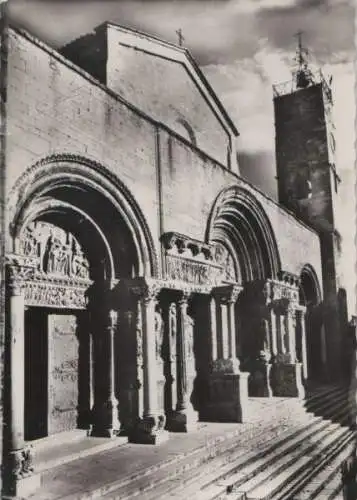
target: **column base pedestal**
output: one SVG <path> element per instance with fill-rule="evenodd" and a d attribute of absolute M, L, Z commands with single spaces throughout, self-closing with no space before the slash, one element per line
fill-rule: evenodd
<path fill-rule="evenodd" d="M 37 489 L 41 486 L 41 475 L 34 473 L 33 466 L 34 457 L 32 447 L 26 447 L 7 453 L 4 459 L 3 470 L 3 489 L 1 498 L 26 498 L 35 493 Z"/>
<path fill-rule="evenodd" d="M 281 397 L 292 397 L 305 398 L 305 391 L 302 382 L 302 363 L 289 363 L 275 362 L 273 369 L 274 391 L 274 396 Z"/>
<path fill-rule="evenodd" d="M 253 397 L 273 397 L 273 392 L 271 386 L 271 371 L 272 365 L 269 363 L 261 363 L 257 362 L 255 366 L 252 369 L 249 380 L 249 395 Z"/>
<path fill-rule="evenodd" d="M 236 374 L 224 373 L 212 373 L 209 378 L 209 397 L 204 409 L 201 413 L 201 420 L 216 422 L 235 422 L 242 423 L 247 421 L 248 415 L 248 381 L 249 373 L 245 372 L 241 372 Z"/>
<path fill-rule="evenodd" d="M 169 432 L 164 429 L 165 423 L 165 419 L 163 418 L 157 419 L 153 417 L 149 417 L 143 419 L 139 421 L 129 434 L 128 440 L 130 443 L 141 444 L 160 444 L 168 440 L 169 436 Z"/>
<path fill-rule="evenodd" d="M 10 500 L 27 498 L 35 493 L 41 486 L 41 474 L 35 474 L 14 480 L 13 479 L 13 483 L 5 487 L 1 498 L 5 500 L 9 499 Z"/>
<path fill-rule="evenodd" d="M 212 373 L 214 374 L 218 373 L 219 374 L 225 373 L 234 374 L 239 374 L 240 372 L 240 363 L 238 359 L 239 358 L 230 358 L 226 359 L 218 358 L 212 362 Z"/>
<path fill-rule="evenodd" d="M 198 426 L 198 416 L 197 412 L 192 409 L 187 410 L 177 411 L 172 413 L 168 421 L 167 428 L 172 432 L 188 432 L 192 431 L 197 430 Z"/>
<path fill-rule="evenodd" d="M 118 415 L 117 409 L 118 403 L 116 400 L 109 400 L 98 406 L 93 408 L 93 425 L 90 434 L 93 437 L 105 437 L 112 438 L 118 436 L 121 432 L 121 426 L 117 415 Z"/>

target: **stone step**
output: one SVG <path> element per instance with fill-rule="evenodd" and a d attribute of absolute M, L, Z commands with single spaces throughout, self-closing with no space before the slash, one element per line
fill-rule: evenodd
<path fill-rule="evenodd" d="M 311 412 L 317 415 L 321 415 L 326 418 L 330 418 L 331 414 L 338 405 L 348 405 L 348 388 L 344 387 L 338 387 L 319 395 L 317 395 L 312 399 L 308 398 L 305 403 L 305 407 L 307 412 Z"/>
<path fill-rule="evenodd" d="M 328 463 L 324 466 L 322 470 L 314 476 L 313 480 L 308 482 L 306 486 L 301 489 L 300 492 L 294 495 L 294 500 L 299 500 L 324 499 L 333 498 L 335 497 L 330 495 L 335 495 L 341 492 L 342 488 L 341 466 L 344 460 L 353 454 L 355 447 L 355 443 L 353 439 L 347 446 L 343 448 L 341 452 Z"/>
<path fill-rule="evenodd" d="M 226 493 L 232 491 L 240 497 L 247 493 L 247 489 L 240 490 L 239 485 L 243 484 L 250 480 L 258 481 L 263 480 L 263 489 L 265 486 L 265 477 L 260 476 L 260 478 L 256 479 L 259 473 L 266 470 L 267 465 L 270 465 L 272 474 L 276 473 L 277 467 L 278 465 L 273 453 L 271 457 L 257 466 L 257 462 L 247 467 L 242 467 L 237 471 L 236 475 L 228 475 L 227 479 L 223 481 L 210 481 L 209 487 L 205 486 L 198 491 L 195 495 L 190 495 L 191 500 L 206 500 L 232 498 Z M 282 467 L 286 467 L 286 461 L 290 461 L 291 452 L 286 448 L 284 452 L 280 448 L 279 453 Z M 320 435 L 320 444 L 323 448 L 327 441 L 324 437 L 331 434 L 331 430 L 328 430 L 323 437 Z M 349 432 L 348 429 L 344 429 L 336 424 L 332 424 L 332 429 L 337 430 L 341 433 L 345 432 Z M 305 449 L 300 447 L 296 450 L 298 454 L 304 453 Z M 335 434 L 333 440 L 333 441 L 339 436 Z M 283 497 L 284 498 L 292 498 L 289 496 Z"/>
<path fill-rule="evenodd" d="M 258 457 L 256 450 L 249 455 L 249 450 L 244 448 L 244 443 L 240 439 L 238 446 L 234 443 L 226 449 L 217 451 L 204 458 L 201 464 L 194 464 L 189 461 L 180 464 L 181 470 L 172 471 L 168 470 L 163 471 L 149 482 L 142 480 L 137 484 L 131 484 L 131 492 L 124 486 L 110 492 L 106 498 L 130 498 L 140 493 L 140 497 L 145 500 L 171 497 L 176 498 L 185 498 L 187 494 L 194 494 L 200 486 L 207 486 L 207 481 L 212 483 L 209 478 L 215 476 L 219 470 L 222 475 L 224 467 L 227 473 L 232 473 L 232 462 L 237 468 L 237 462 L 247 463 L 249 459 L 256 462 Z M 271 447 L 274 451 L 286 441 L 290 441 L 290 450 L 305 437 L 317 431 L 319 427 L 313 428 L 319 425 L 323 428 L 329 428 L 329 432 L 333 427 L 330 423 L 301 411 L 302 423 L 300 428 L 294 432 L 291 427 L 284 436 Z M 285 402 L 287 413 L 296 405 L 296 399 Z M 260 439 L 260 444 L 250 444 L 257 450 L 261 449 L 268 441 Z M 275 439 L 279 433 L 277 428 L 277 434 L 269 440 Z M 283 447 L 282 453 L 289 453 Z M 308 423 L 313 426 L 310 431 Z M 273 433 L 273 427 L 268 432 Z M 344 411 L 338 408 L 338 412 Z M 300 403 L 299 409 L 303 405 Z"/>
<path fill-rule="evenodd" d="M 258 448 L 258 442 L 262 443 L 266 440 L 274 443 L 273 447 L 277 447 L 282 443 L 291 438 L 291 434 L 298 434 L 306 429 L 306 422 L 301 423 L 297 429 L 292 430 L 290 426 L 283 433 L 279 432 L 281 429 L 281 420 L 272 425 L 260 430 L 255 426 L 255 433 L 242 433 L 242 435 L 216 447 L 203 450 L 193 458 L 189 456 L 175 464 L 159 471 L 148 478 L 146 474 L 138 477 L 136 481 L 131 482 L 129 492 L 126 484 L 118 485 L 117 489 L 110 488 L 107 498 L 129 498 L 138 494 L 142 496 L 144 492 L 155 488 L 154 498 L 157 498 L 157 488 L 162 484 L 171 481 L 176 482 L 176 479 L 186 472 L 191 475 L 194 471 L 199 471 L 204 464 L 214 462 L 216 467 L 222 467 L 226 464 L 238 459 L 239 456 L 243 455 L 243 461 L 247 460 L 247 446 L 251 446 L 254 442 Z M 318 421 L 316 418 L 309 424 L 314 426 L 321 422 L 321 425 L 328 425 L 320 419 Z M 251 454 L 252 459 L 256 456 L 256 452 Z M 275 440 L 280 433 L 279 441 Z"/>
<path fill-rule="evenodd" d="M 247 500 L 259 500 L 276 498 L 293 498 L 292 492 L 289 489 L 289 495 L 285 492 L 281 493 L 283 489 L 290 488 L 293 479 L 298 479 L 300 482 L 302 474 L 310 467 L 314 468 L 321 456 L 329 454 L 329 448 L 336 446 L 349 431 L 343 428 L 340 428 L 333 431 L 327 431 L 323 436 L 315 437 L 307 442 L 303 442 L 296 453 L 292 453 L 271 464 L 264 472 L 249 482 L 244 484 L 243 488 L 239 488 L 239 493 L 243 492 L 246 493 Z"/>
<path fill-rule="evenodd" d="M 202 424 L 203 428 L 207 426 L 222 429 L 221 434 L 213 439 L 206 439 L 204 445 L 196 448 L 192 444 L 190 449 L 185 445 L 180 447 L 185 449 L 185 453 L 181 453 L 178 448 L 177 443 L 191 442 L 189 435 L 173 435 L 169 441 L 158 448 L 149 449 L 143 444 L 145 455 L 156 455 L 160 453 L 165 456 L 163 452 L 167 447 L 168 452 L 165 459 L 160 461 L 156 459 L 156 463 L 148 467 L 138 467 L 132 472 L 126 476 L 122 473 L 118 475 L 122 478 L 109 481 L 104 479 L 101 486 L 97 487 L 98 481 L 92 480 L 87 481 L 86 485 L 81 494 L 70 494 L 63 498 L 73 499 L 86 498 L 100 498 L 107 494 L 116 489 L 121 487 L 127 491 L 132 491 L 131 485 L 139 478 L 150 478 L 160 470 L 170 466 L 174 476 L 187 467 L 197 466 L 208 457 L 213 456 L 231 447 L 236 447 L 244 440 L 248 441 L 259 435 L 263 435 L 267 428 L 287 428 L 288 424 L 284 421 L 285 407 L 290 403 L 286 400 L 275 402 L 280 408 L 279 419 L 274 420 L 266 419 L 266 412 L 264 412 L 263 424 L 257 425 L 257 422 L 242 424 Z M 251 403 L 259 414 L 263 402 L 265 407 L 274 407 L 274 401 L 263 401 Z M 235 430 L 231 432 L 223 432 L 227 426 Z M 193 444 L 198 439 L 195 432 L 192 436 Z M 50 486 L 50 477 L 46 484 Z M 308 415 L 308 421 L 313 420 Z M 139 447 L 135 446 L 136 452 Z M 66 469 L 63 469 L 62 476 Z M 306 419 L 306 415 L 302 418 Z"/>
<path fill-rule="evenodd" d="M 166 498 L 168 492 L 175 489 L 174 498 L 184 498 L 187 493 L 193 498 L 214 498 L 216 494 L 225 493 L 226 489 L 230 487 L 231 483 L 229 478 L 235 473 L 239 473 L 244 467 L 247 474 L 249 469 L 252 476 L 265 467 L 266 455 L 277 453 L 281 448 L 286 450 L 286 445 L 290 442 L 290 447 L 294 447 L 294 440 L 298 442 L 304 437 L 317 432 L 320 426 L 328 429 L 328 423 L 321 420 L 316 420 L 313 426 L 308 429 L 303 425 L 298 428 L 291 428 L 277 440 L 273 437 L 265 442 L 250 443 L 250 448 L 245 448 L 241 446 L 240 453 L 237 452 L 231 456 L 228 462 L 224 465 L 215 460 L 207 464 L 195 473 L 191 472 L 181 477 L 181 485 L 175 488 L 175 481 L 170 488 L 166 487 L 161 498 Z"/>
<path fill-rule="evenodd" d="M 284 448 L 289 441 L 292 447 L 298 447 L 298 442 L 306 436 L 329 426 L 330 422 L 305 410 L 303 401 L 296 398 L 249 398 L 250 422 L 242 424 L 201 424 L 199 431 L 189 435 L 172 435 L 168 442 L 153 448 L 142 445 L 124 445 L 121 452 L 115 450 L 99 454 L 98 459 L 89 457 L 64 466 L 48 475 L 42 489 L 35 500 L 48 500 L 60 498 L 64 500 L 76 500 L 92 498 L 130 498 L 138 496 L 144 500 L 151 500 L 171 498 L 186 499 L 188 494 L 194 499 L 197 492 L 201 493 L 209 487 L 217 486 L 215 479 L 235 472 L 238 468 L 257 462 L 257 467 L 263 468 L 261 458 L 270 454 L 280 454 L 279 447 L 287 455 L 290 448 Z M 334 415 L 343 415 L 346 411 L 345 405 L 334 407 Z M 92 468 L 101 470 L 103 474 L 91 476 L 87 471 Z M 214 433 L 205 431 L 205 427 L 214 429 Z M 56 491 L 61 491 L 61 497 L 54 492 L 53 485 Z M 197 500 L 204 500 L 205 497 L 197 496 Z M 219 488 L 218 493 L 222 493 L 222 488 Z"/>
<path fill-rule="evenodd" d="M 302 452 L 311 451 L 313 447 L 326 441 L 331 433 L 330 425 L 326 423 L 318 429 L 314 429 L 309 433 L 301 433 L 301 435 L 282 446 L 277 450 L 269 450 L 264 456 L 248 465 L 243 464 L 235 470 L 227 473 L 213 484 L 211 488 L 206 488 L 202 491 L 202 500 L 226 498 L 226 493 L 233 490 L 238 494 L 246 494 L 255 487 L 265 483 L 271 476 L 285 470 L 289 466 L 293 465 L 300 457 Z M 201 498 L 201 496 L 197 495 L 197 500 Z M 219 491 L 216 489 L 218 485 Z"/>
<path fill-rule="evenodd" d="M 273 498 L 275 500 L 286 500 L 286 498 L 295 498 L 295 494 L 296 494 L 311 481 L 313 481 L 315 477 L 319 472 L 323 471 L 325 467 L 355 439 L 353 432 L 345 428 L 345 433 L 331 445 L 312 458 L 308 463 L 307 466 L 300 469 L 290 476 L 289 480 L 285 482 L 285 487 L 281 487 Z"/>
<path fill-rule="evenodd" d="M 145 494 L 141 493 L 142 500 L 154 500 L 167 497 L 178 498 L 183 498 L 187 495 L 194 495 L 201 488 L 213 483 L 217 478 L 217 472 L 221 478 L 224 473 L 228 474 L 239 466 L 247 465 L 249 463 L 255 463 L 267 450 L 278 449 L 285 442 L 291 440 L 294 435 L 301 435 L 306 429 L 306 424 L 303 424 L 299 427 L 291 428 L 283 434 L 278 432 L 277 434 L 266 431 L 263 436 L 253 441 L 238 443 L 238 447 L 234 446 L 231 452 L 217 456 L 203 464 L 196 470 L 190 469 L 176 477 L 171 477 L 164 482 L 157 488 L 153 491 L 149 491 Z M 314 426 L 309 432 L 315 433 L 318 428 Z M 320 424 L 327 427 L 329 425 L 321 420 Z"/>
<path fill-rule="evenodd" d="M 325 419 L 333 421 L 347 426 L 350 425 L 351 419 L 351 414 L 350 405 L 348 401 L 342 396 L 335 398 L 328 402 L 322 407 L 310 412 L 316 416 L 320 416 Z"/>
<path fill-rule="evenodd" d="M 345 388 L 341 388 L 338 390 L 334 390 L 318 398 L 312 399 L 314 400 L 307 399 L 305 403 L 305 408 L 309 411 L 315 411 L 322 410 L 331 406 L 335 402 L 343 400 L 347 397 L 348 392 Z"/>

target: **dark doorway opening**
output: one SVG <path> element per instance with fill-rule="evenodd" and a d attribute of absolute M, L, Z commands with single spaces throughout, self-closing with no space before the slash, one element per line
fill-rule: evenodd
<path fill-rule="evenodd" d="M 25 313 L 25 409 L 25 420 L 24 424 L 25 440 L 32 440 L 45 437 L 48 433 L 48 424 L 47 420 L 48 410 L 48 340 L 47 317 L 43 309 L 39 308 L 29 308 Z"/>

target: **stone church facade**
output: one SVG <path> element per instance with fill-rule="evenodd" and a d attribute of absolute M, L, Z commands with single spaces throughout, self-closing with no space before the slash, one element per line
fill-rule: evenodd
<path fill-rule="evenodd" d="M 40 439 L 79 428 L 94 436 L 126 435 L 131 442 L 157 444 L 168 438 L 168 431 L 189 432 L 201 421 L 245 422 L 248 395 L 302 397 L 307 380 L 339 377 L 342 355 L 342 342 L 338 323 L 334 229 L 326 214 L 333 212 L 331 188 L 332 178 L 323 131 L 314 138 L 316 126 L 312 125 L 309 151 L 300 151 L 300 158 L 311 164 L 310 192 L 296 195 L 296 142 L 302 150 L 306 137 L 295 135 L 295 146 L 287 136 L 296 132 L 295 113 L 288 113 L 288 96 L 276 97 L 277 143 L 280 205 L 240 177 L 235 144 L 238 131 L 187 49 L 108 23 L 57 52 L 23 30 L 9 26 L 1 34 L 6 78 L 2 88 L 5 131 L 3 140 L 5 264 L 4 268 L 5 326 L 2 341 L 3 488 L 11 496 L 37 487 L 38 478 L 32 466 L 31 451 Z M 304 107 L 314 116 L 314 97 L 308 94 Z"/>

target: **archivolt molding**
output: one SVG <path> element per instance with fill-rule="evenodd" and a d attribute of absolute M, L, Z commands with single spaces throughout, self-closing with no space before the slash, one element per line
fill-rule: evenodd
<path fill-rule="evenodd" d="M 222 238 L 224 233 L 230 228 L 234 230 L 238 241 L 242 239 L 239 234 L 239 229 L 243 228 L 245 236 L 244 240 L 245 245 L 244 252 L 245 257 L 248 257 L 246 264 L 247 270 L 247 274 L 251 273 L 252 262 L 250 262 L 254 254 L 258 260 L 258 267 L 268 267 L 268 269 L 260 269 L 261 274 L 258 278 L 271 278 L 276 279 L 281 268 L 279 253 L 275 238 L 274 233 L 269 220 L 263 208 L 250 192 L 239 186 L 232 186 L 225 189 L 219 194 L 214 203 L 208 222 L 206 233 L 206 242 L 210 242 L 216 238 L 218 232 L 218 237 Z M 247 245 L 252 245 L 251 249 L 247 249 Z M 267 266 L 263 266 L 264 262 L 267 262 Z"/>
<path fill-rule="evenodd" d="M 118 211 L 130 230 L 134 241 L 138 249 L 142 268 L 141 272 L 145 275 L 157 277 L 159 273 L 158 258 L 154 243 L 146 220 L 140 208 L 131 192 L 118 178 L 105 167 L 96 161 L 72 154 L 56 154 L 40 160 L 27 169 L 24 173 L 15 183 L 11 190 L 7 199 L 7 208 L 9 216 L 11 236 L 15 239 L 21 230 L 25 218 L 30 218 L 33 213 L 33 203 L 39 196 L 43 196 L 53 188 L 61 186 L 83 186 L 97 191 L 109 200 Z"/>
<path fill-rule="evenodd" d="M 303 281 L 304 274 L 309 279 L 313 286 L 313 290 L 315 297 L 316 304 L 314 305 L 317 305 L 321 303 L 323 298 L 322 295 L 321 289 L 317 275 L 312 265 L 309 264 L 305 264 L 302 268 L 300 275 L 300 285 L 303 290 Z M 304 294 L 304 289 L 303 292 Z"/>

